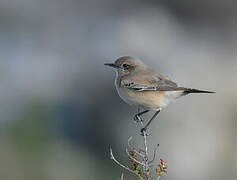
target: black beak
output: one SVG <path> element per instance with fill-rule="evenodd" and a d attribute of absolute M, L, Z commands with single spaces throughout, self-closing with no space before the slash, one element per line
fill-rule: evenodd
<path fill-rule="evenodd" d="M 112 63 L 106 63 L 103 65 L 108 66 L 118 69 L 119 67 L 120 69 L 120 67 Z"/>

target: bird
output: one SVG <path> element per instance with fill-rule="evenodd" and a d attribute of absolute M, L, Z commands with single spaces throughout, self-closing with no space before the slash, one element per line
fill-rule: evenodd
<path fill-rule="evenodd" d="M 116 59 L 114 63 L 105 63 L 104 65 L 112 67 L 116 70 L 115 84 L 117 92 L 123 101 L 130 105 L 140 108 L 144 109 L 144 111 L 138 113 L 134 116 L 134 120 L 137 121 L 141 120 L 140 116 L 150 111 L 155 111 L 154 115 L 151 118 L 147 123 L 141 130 L 142 134 L 150 124 L 160 112 L 164 108 L 166 107 L 172 102 L 178 98 L 193 93 L 214 93 L 216 92 L 182 87 L 178 86 L 178 84 L 174 82 L 167 77 L 154 70 L 147 65 L 139 59 L 129 56 L 123 56 Z"/>

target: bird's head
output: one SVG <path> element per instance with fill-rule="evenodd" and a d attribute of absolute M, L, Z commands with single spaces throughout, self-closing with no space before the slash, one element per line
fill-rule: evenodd
<path fill-rule="evenodd" d="M 116 69 L 119 75 L 126 75 L 139 69 L 145 69 L 147 66 L 140 60 L 139 59 L 128 56 L 124 56 L 119 58 L 113 63 L 105 63 L 104 65 L 112 67 Z"/>

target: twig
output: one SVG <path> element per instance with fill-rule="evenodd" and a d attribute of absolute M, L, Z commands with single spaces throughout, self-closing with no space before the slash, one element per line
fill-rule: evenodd
<path fill-rule="evenodd" d="M 157 176 L 157 180 L 160 180 L 161 178 L 161 176 Z"/>
<path fill-rule="evenodd" d="M 144 168 L 145 174 L 146 172 L 147 180 L 151 179 L 149 177 L 149 167 L 148 160 L 149 162 L 148 157 L 148 148 L 147 139 L 147 135 L 146 128 L 143 132 L 142 130 L 144 141 L 145 152 L 144 161 L 145 165 Z M 144 126 L 144 125 L 142 121 L 140 121 L 140 122 L 142 126 L 143 128 Z"/>
<path fill-rule="evenodd" d="M 110 153 L 111 159 L 121 167 L 139 177 L 140 180 L 151 180 L 152 178 L 150 177 L 152 168 L 152 163 L 155 161 L 156 157 L 157 150 L 159 146 L 159 143 L 155 148 L 153 153 L 153 157 L 149 162 L 148 145 L 148 136 L 146 127 L 143 122 L 141 118 L 140 117 L 138 122 L 139 122 L 142 127 L 141 134 L 142 132 L 143 138 L 143 148 L 141 149 L 137 147 L 135 149 L 135 147 L 131 145 L 132 136 L 128 138 L 127 144 L 128 148 L 126 148 L 126 152 L 130 162 L 132 163 L 132 167 L 126 166 L 121 163 L 114 157 L 113 152 L 111 147 L 110 149 Z M 166 162 L 161 159 L 160 158 L 160 163 L 156 169 L 156 180 L 160 180 L 166 173 L 167 175 L 167 167 Z M 124 180 L 124 176 L 122 172 L 120 180 Z M 138 112 L 139 114 L 139 109 Z"/>
<path fill-rule="evenodd" d="M 153 159 L 152 160 L 147 163 L 150 164 L 155 160 L 157 150 L 159 146 L 159 145 L 158 143 L 155 149 L 154 148 Z"/>
<path fill-rule="evenodd" d="M 145 165 L 145 171 L 147 175 L 147 180 L 151 179 L 149 177 L 149 173 L 148 158 L 148 149 L 147 140 L 147 136 L 146 131 L 143 131 L 144 140 L 145 152 L 145 159 L 144 157 Z"/>
<path fill-rule="evenodd" d="M 120 180 L 124 180 L 124 174 L 122 172 Z"/>
<path fill-rule="evenodd" d="M 112 150 L 112 148 L 110 148 L 110 155 L 112 160 L 114 161 L 120 166 L 130 172 L 136 175 L 141 179 L 143 179 L 143 177 L 138 174 L 130 169 L 130 168 L 120 163 L 114 156 Z"/>

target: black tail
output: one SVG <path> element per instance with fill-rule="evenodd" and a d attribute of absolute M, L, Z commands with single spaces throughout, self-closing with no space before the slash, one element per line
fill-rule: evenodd
<path fill-rule="evenodd" d="M 195 89 L 186 89 L 185 88 L 184 93 L 188 94 L 191 93 L 216 93 L 211 91 L 206 91 Z"/>

